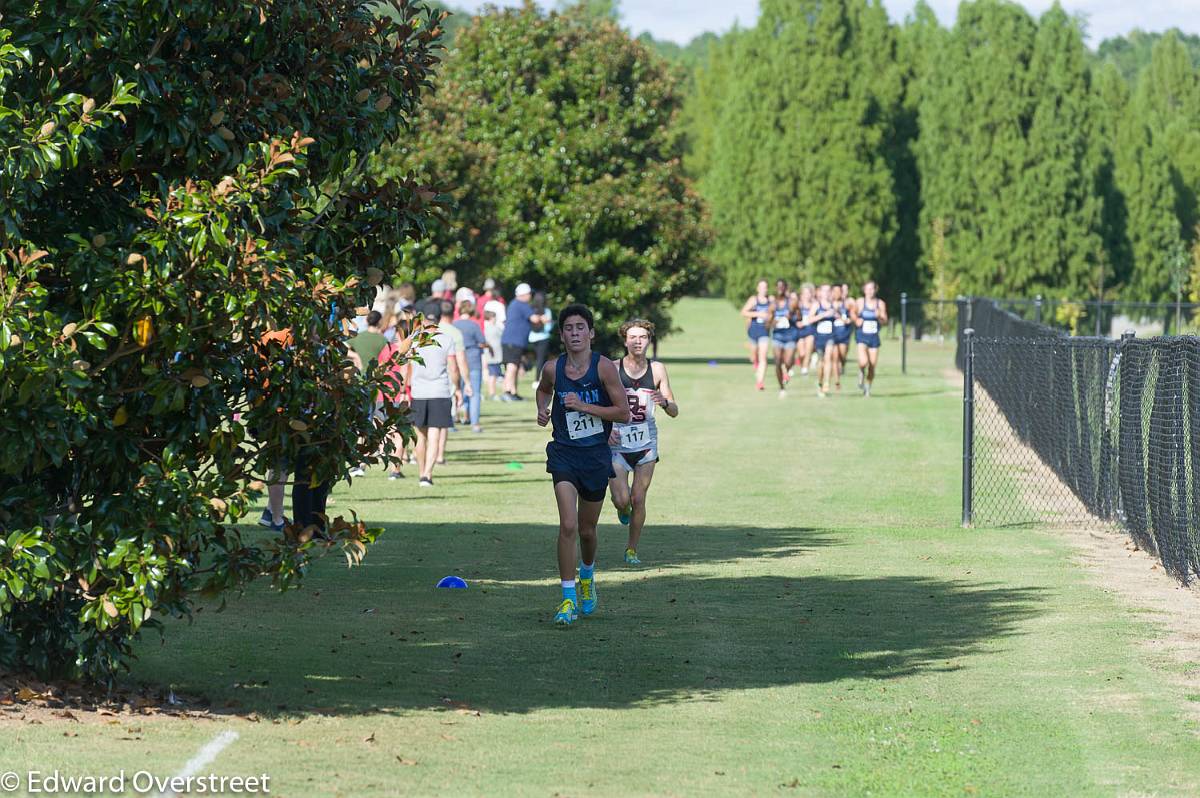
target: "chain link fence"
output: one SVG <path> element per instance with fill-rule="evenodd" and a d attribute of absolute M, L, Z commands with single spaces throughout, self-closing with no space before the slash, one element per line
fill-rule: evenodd
<path fill-rule="evenodd" d="M 1125 529 L 1143 548 L 1156 554 L 1168 572 L 1184 583 L 1200 574 L 1200 497 L 1196 480 L 1200 467 L 1200 445 L 1193 443 L 1192 430 L 1200 427 L 1200 338 L 1073 337 L 1002 308 L 996 300 L 959 300 L 957 363 L 964 373 L 964 522 L 992 526 L 1047 524 Z"/>

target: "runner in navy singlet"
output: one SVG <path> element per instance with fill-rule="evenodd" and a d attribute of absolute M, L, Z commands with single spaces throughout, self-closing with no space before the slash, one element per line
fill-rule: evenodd
<path fill-rule="evenodd" d="M 755 367 L 756 384 L 757 390 L 764 390 L 765 372 L 770 340 L 767 324 L 770 318 L 771 299 L 768 292 L 769 288 L 767 280 L 760 280 L 757 285 L 757 294 L 748 298 L 741 311 L 742 317 L 748 320 L 747 332 L 752 350 L 752 361 Z"/>
<path fill-rule="evenodd" d="M 771 301 L 769 322 L 774 349 L 775 370 L 780 391 L 780 399 L 785 397 L 798 341 L 798 317 L 796 296 L 789 291 L 787 281 L 780 278 L 776 284 L 776 292 Z"/>
<path fill-rule="evenodd" d="M 593 316 L 586 306 L 575 304 L 565 307 L 559 315 L 559 335 L 566 352 L 555 361 L 546 363 L 539 380 L 536 396 L 537 422 L 541 427 L 552 423 L 553 437 L 547 446 L 547 470 L 552 476 L 559 517 L 558 562 L 563 597 L 553 621 L 558 625 L 570 625 L 580 614 L 590 615 L 599 603 L 593 578 L 598 540 L 596 528 L 609 480 L 613 475 L 609 438 L 613 423 L 627 423 L 630 418 L 629 404 L 615 363 L 590 349 L 595 334 Z M 581 557 L 576 589 L 577 538 Z"/>
<path fill-rule="evenodd" d="M 864 297 L 857 301 L 857 326 L 856 335 L 860 373 L 859 386 L 865 397 L 869 397 L 876 372 L 881 341 L 880 334 L 882 326 L 888 321 L 886 303 L 877 297 L 877 283 L 870 281 L 863 286 Z"/>

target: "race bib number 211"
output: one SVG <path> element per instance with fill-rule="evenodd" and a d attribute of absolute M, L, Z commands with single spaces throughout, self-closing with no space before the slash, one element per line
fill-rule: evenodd
<path fill-rule="evenodd" d="M 576 411 L 568 411 L 565 415 L 568 434 L 571 440 L 577 440 L 603 434 L 604 430 L 602 421 L 597 417 L 589 414 Z"/>

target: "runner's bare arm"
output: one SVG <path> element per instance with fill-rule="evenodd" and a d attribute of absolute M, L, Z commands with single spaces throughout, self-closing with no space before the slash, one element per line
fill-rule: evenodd
<path fill-rule="evenodd" d="M 671 389 L 665 365 L 656 361 L 652 361 L 651 365 L 654 375 L 656 387 L 654 394 L 654 401 L 661 406 L 670 417 L 674 418 L 678 416 L 679 410 Z"/>
<path fill-rule="evenodd" d="M 580 400 L 577 394 L 570 393 L 563 402 L 567 409 L 586 413 L 607 422 L 626 424 L 630 422 L 631 415 L 628 398 L 620 379 L 616 365 L 609 358 L 601 357 L 597 368 L 602 387 L 607 393 L 612 405 L 608 407 L 602 407 L 585 403 Z"/>
<path fill-rule="evenodd" d="M 747 300 L 742 309 L 741 314 L 743 318 L 752 321 L 758 318 L 760 314 L 759 314 L 754 310 L 756 303 L 756 297 L 752 296 L 747 299 Z"/>
<path fill-rule="evenodd" d="M 887 309 L 885 301 L 881 299 L 877 299 L 878 319 L 881 324 L 887 323 L 888 319 Z"/>
<path fill-rule="evenodd" d="M 546 426 L 550 420 L 550 403 L 552 399 L 555 380 L 557 361 L 551 360 L 544 364 L 535 395 L 535 403 L 537 410 L 537 423 L 541 426 Z"/>

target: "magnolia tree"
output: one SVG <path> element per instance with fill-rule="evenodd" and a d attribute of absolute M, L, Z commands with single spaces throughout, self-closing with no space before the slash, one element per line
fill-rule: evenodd
<path fill-rule="evenodd" d="M 293 585 L 315 555 L 337 549 L 355 564 L 377 533 L 353 517 L 332 519 L 326 531 L 288 527 L 281 535 L 247 534 L 236 525 L 262 490 L 261 476 L 278 464 L 308 463 L 302 478 L 320 482 L 341 473 L 345 463 L 370 459 L 392 429 L 408 433 L 402 405 L 380 423 L 369 420 L 385 369 L 360 377 L 347 359 L 339 322 L 370 301 L 402 242 L 418 233 L 441 199 L 413 181 L 363 176 L 369 155 L 402 137 L 436 65 L 439 16 L 415 1 L 391 0 L 387 17 L 360 3 L 334 0 L 70 0 L 52 5 L 18 0 L 0 5 L 0 555 L 0 666 L 107 680 L 128 660 L 133 636 L 165 615 L 186 615 L 198 595 L 216 596 L 264 576 L 280 589 Z"/>

